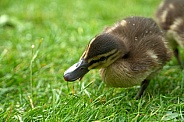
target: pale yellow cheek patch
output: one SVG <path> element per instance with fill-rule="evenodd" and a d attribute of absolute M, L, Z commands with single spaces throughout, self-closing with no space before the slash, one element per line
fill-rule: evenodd
<path fill-rule="evenodd" d="M 105 67 L 109 66 L 109 65 L 120 57 L 120 55 L 119 57 L 120 53 L 120 52 L 116 50 L 118 49 L 115 49 L 107 53 L 101 55 L 97 55 L 97 56 L 92 58 L 88 60 L 88 62 L 89 64 L 92 60 L 96 61 L 94 60 L 98 60 L 102 57 L 109 57 L 107 59 L 103 61 L 99 61 L 95 63 L 94 63 L 88 67 L 89 71 L 91 69 L 97 68 L 95 69 Z"/>
<path fill-rule="evenodd" d="M 98 62 L 94 64 L 93 64 L 87 68 L 89 69 L 87 70 L 90 70 L 94 68 L 96 68 L 97 70 L 99 63 Z"/>
<path fill-rule="evenodd" d="M 97 60 L 104 56 L 105 57 L 107 57 L 112 54 L 116 52 L 118 50 L 116 49 L 113 50 L 109 52 L 104 54 L 98 55 L 89 59 L 88 58 L 88 63 L 92 61 L 93 60 Z"/>

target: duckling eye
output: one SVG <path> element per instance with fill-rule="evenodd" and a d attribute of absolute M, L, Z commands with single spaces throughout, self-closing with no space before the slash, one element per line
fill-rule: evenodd
<path fill-rule="evenodd" d="M 85 68 L 82 67 L 79 69 L 83 70 Z"/>
<path fill-rule="evenodd" d="M 104 56 L 100 58 L 99 61 L 103 61 L 107 58 Z"/>

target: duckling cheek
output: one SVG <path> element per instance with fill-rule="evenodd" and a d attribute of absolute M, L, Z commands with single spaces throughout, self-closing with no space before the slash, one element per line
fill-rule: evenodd
<path fill-rule="evenodd" d="M 89 70 L 94 69 L 98 69 L 106 67 L 109 65 L 106 60 L 104 61 L 97 62 L 93 64 L 88 67 Z"/>

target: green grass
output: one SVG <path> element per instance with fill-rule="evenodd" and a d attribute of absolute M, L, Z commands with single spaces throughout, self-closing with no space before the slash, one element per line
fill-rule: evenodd
<path fill-rule="evenodd" d="M 107 88 L 101 80 L 97 70 L 92 70 L 85 76 L 81 82 L 77 81 L 73 83 L 68 83 L 63 80 L 63 74 L 66 69 L 78 60 L 88 42 L 105 27 L 127 16 L 138 15 L 140 16 L 153 17 L 155 10 L 161 0 L 118 0 L 114 1 L 110 0 L 61 0 L 33 0 L 29 1 L 17 0 L 0 0 L 0 7 L 1 9 L 0 14 L 1 18 L 0 23 L 0 120 L 13 122 L 18 121 L 78 121 L 119 121 L 123 122 L 132 121 L 184 121 L 184 71 L 180 70 L 174 58 L 164 68 L 151 82 L 143 98 L 135 101 L 134 97 L 139 89 L 135 87 L 126 89 Z M 5 19 L 3 24 L 2 15 Z M 182 54 L 184 54 L 184 50 L 181 49 Z"/>

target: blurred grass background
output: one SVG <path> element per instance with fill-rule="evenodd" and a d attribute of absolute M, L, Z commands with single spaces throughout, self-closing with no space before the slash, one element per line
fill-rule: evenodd
<path fill-rule="evenodd" d="M 137 16 L 154 17 L 154 13 L 160 2 L 160 0 L 109 0 L 77 0 L 73 1 L 65 0 L 34 0 L 30 1 L 18 0 L 1 0 L 0 3 L 0 120 L 3 121 L 123 121 L 184 121 L 184 71 L 180 70 L 174 58 L 167 64 L 158 76 L 153 79 L 143 98 L 135 101 L 134 97 L 139 89 L 135 88 L 121 89 L 107 88 L 100 78 L 97 70 L 93 70 L 85 76 L 81 82 L 68 83 L 63 80 L 63 74 L 66 69 L 77 61 L 91 38 L 103 30 L 104 27 L 109 26 L 127 16 Z M 179 50 L 184 54 L 183 48 Z"/>

